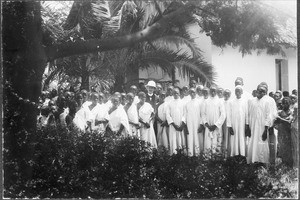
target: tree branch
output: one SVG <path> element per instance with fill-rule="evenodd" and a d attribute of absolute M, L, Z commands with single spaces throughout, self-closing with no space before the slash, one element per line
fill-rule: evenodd
<path fill-rule="evenodd" d="M 118 49 L 126 47 L 131 46 L 139 42 L 146 41 L 150 41 L 158 38 L 162 36 L 165 32 L 167 30 L 175 26 L 172 22 L 176 22 L 176 25 L 180 24 L 183 25 L 191 21 L 192 17 L 193 10 L 195 9 L 195 5 L 189 3 L 176 10 L 164 16 L 155 23 L 141 31 L 132 34 L 119 37 L 112 38 L 106 39 L 92 39 L 84 41 L 68 42 L 53 45 L 45 48 L 48 62 L 56 59 L 69 56 L 89 53 L 101 51 L 106 51 Z"/>

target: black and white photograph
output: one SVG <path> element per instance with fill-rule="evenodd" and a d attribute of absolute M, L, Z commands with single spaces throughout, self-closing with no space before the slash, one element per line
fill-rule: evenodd
<path fill-rule="evenodd" d="M 1 144 L 2 148 L 1 161 L 1 198 L 12 199 L 209 199 L 299 199 L 298 66 L 297 31 L 297 0 L 82 0 L 66 1 L 2 0 L 1 5 L 1 26 L 2 68 L 0 72 L 0 126 L 2 130 Z"/>

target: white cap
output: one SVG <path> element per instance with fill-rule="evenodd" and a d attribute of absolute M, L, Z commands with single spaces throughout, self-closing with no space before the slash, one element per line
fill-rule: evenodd
<path fill-rule="evenodd" d="M 156 87 L 156 83 L 155 82 L 151 80 L 151 81 L 148 82 L 146 86 L 153 87 L 157 88 Z"/>

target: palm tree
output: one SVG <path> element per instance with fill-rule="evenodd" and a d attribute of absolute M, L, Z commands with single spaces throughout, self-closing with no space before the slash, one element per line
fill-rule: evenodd
<path fill-rule="evenodd" d="M 100 53 L 101 59 L 96 59 L 100 54 L 90 55 L 90 60 L 94 60 L 93 69 L 93 73 L 103 71 L 110 72 L 115 75 L 115 83 L 114 90 L 121 90 L 125 80 L 125 76 L 131 73 L 137 73 L 137 70 L 152 67 L 159 67 L 175 81 L 174 72 L 176 68 L 184 75 L 192 74 L 197 78 L 209 83 L 213 82 L 214 78 L 213 67 L 204 61 L 200 50 L 196 45 L 194 41 L 189 35 L 185 26 L 179 26 L 176 28 L 165 31 L 161 37 L 157 40 L 144 42 L 122 49 Z M 148 8 L 145 8 L 145 2 L 123 1 L 109 1 L 108 3 L 104 1 L 88 2 L 80 3 L 82 2 L 74 2 L 64 26 L 65 29 L 70 30 L 74 29 L 79 24 L 82 33 L 84 38 L 97 37 L 109 37 L 112 35 L 123 35 L 133 33 L 144 29 L 145 27 L 150 26 L 165 15 L 183 4 L 178 2 L 166 3 L 154 1 Z M 187 22 L 192 23 L 194 19 L 192 18 Z M 170 23 L 177 25 L 175 21 Z M 82 74 L 89 76 L 87 72 Z M 85 62 L 90 64 L 92 62 Z"/>

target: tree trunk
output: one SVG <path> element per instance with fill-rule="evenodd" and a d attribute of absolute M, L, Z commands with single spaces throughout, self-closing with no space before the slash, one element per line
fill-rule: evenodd
<path fill-rule="evenodd" d="M 4 79 L 5 83 L 4 92 L 4 118 L 3 122 L 4 132 L 4 148 L 8 150 L 5 155 L 4 160 L 11 158 L 19 162 L 20 171 L 23 173 L 21 179 L 27 179 L 31 177 L 32 173 L 32 169 L 28 161 L 33 157 L 34 150 L 31 145 L 35 139 L 35 133 L 38 111 L 36 104 L 41 93 L 42 81 L 42 76 L 45 69 L 47 60 L 42 41 L 41 12 L 40 2 L 29 1 L 31 2 L 3 2 L 3 45 Z M 7 185 L 10 181 L 14 181 L 12 177 L 7 177 L 13 174 L 7 174 L 5 179 Z"/>
<path fill-rule="evenodd" d="M 115 79 L 114 90 L 112 91 L 117 92 L 125 92 L 124 89 L 125 91 L 124 84 L 125 78 L 125 74 L 117 74 L 115 77 Z"/>
<path fill-rule="evenodd" d="M 81 86 L 81 90 L 84 89 L 88 91 L 90 90 L 89 83 L 89 73 L 86 71 L 84 71 L 81 76 L 81 81 L 82 79 Z"/>

